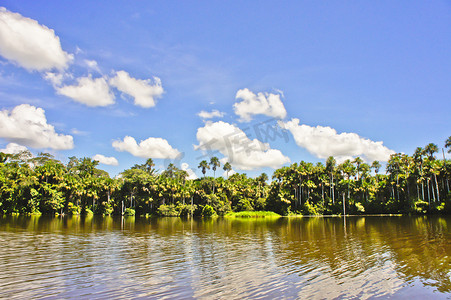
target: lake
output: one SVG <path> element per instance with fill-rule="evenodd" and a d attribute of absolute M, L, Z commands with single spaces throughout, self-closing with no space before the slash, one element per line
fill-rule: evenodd
<path fill-rule="evenodd" d="M 33 298 L 59 299 L 64 298 L 90 299 L 119 298 L 164 298 L 235 299 L 247 298 L 264 299 L 280 298 L 293 299 L 382 299 L 386 298 L 451 299 L 451 217 L 445 217 L 324 217 L 264 219 L 201 219 L 117 217 L 89 217 L 0 216 L 0 298 L 28 299 Z"/>

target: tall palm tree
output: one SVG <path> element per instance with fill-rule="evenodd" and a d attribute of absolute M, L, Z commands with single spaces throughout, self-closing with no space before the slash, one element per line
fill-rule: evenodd
<path fill-rule="evenodd" d="M 426 154 L 428 154 L 430 160 L 434 160 L 435 159 L 434 156 L 435 153 L 438 152 L 438 146 L 436 144 L 430 143 L 429 144 L 425 146 L 424 150 Z"/>
<path fill-rule="evenodd" d="M 201 169 L 204 176 L 205 178 L 206 170 L 209 169 L 210 169 L 210 167 L 207 161 L 206 160 L 202 160 L 204 161 L 201 161 L 198 167 L 199 168 Z"/>
<path fill-rule="evenodd" d="M 352 162 L 353 163 L 356 165 L 357 179 L 358 181 L 359 179 L 361 170 L 361 166 L 363 162 L 363 161 L 360 157 L 356 157 Z"/>
<path fill-rule="evenodd" d="M 152 159 L 153 158 L 148 158 L 150 159 L 147 159 L 144 165 L 146 170 L 149 174 L 152 174 L 153 172 L 152 168 L 156 165 L 154 163 Z"/>
<path fill-rule="evenodd" d="M 423 202 L 425 200 L 424 187 L 423 159 L 423 156 L 425 153 L 424 149 L 420 147 L 417 147 L 413 155 L 413 159 L 415 163 L 417 170 L 416 170 L 418 174 L 417 185 L 419 181 L 421 182 L 422 194 L 422 198 Z"/>
<path fill-rule="evenodd" d="M 372 170 L 373 168 L 377 178 L 377 174 L 378 174 L 381 167 L 381 166 L 380 162 L 376 160 L 377 161 L 373 161 L 371 166 Z"/>
<path fill-rule="evenodd" d="M 338 166 L 338 167 L 346 177 L 347 187 L 347 194 L 348 200 L 350 197 L 350 188 L 351 176 L 354 176 L 356 171 L 355 167 L 354 166 L 349 159 L 348 159 Z"/>
<path fill-rule="evenodd" d="M 326 164 L 326 170 L 329 172 L 331 180 L 330 189 L 331 190 L 330 193 L 332 198 L 332 202 L 334 205 L 335 201 L 334 194 L 335 194 L 334 189 L 334 176 L 333 176 L 335 171 L 336 161 L 334 157 L 333 156 L 329 156 L 327 159 Z"/>
<path fill-rule="evenodd" d="M 220 163 L 218 158 L 216 157 L 211 157 L 210 162 L 211 163 L 209 163 L 214 173 L 214 178 L 215 176 L 215 172 L 218 166 L 219 167 L 220 167 Z"/>
<path fill-rule="evenodd" d="M 229 171 L 233 170 L 232 169 L 232 167 L 230 163 L 228 162 L 226 162 L 223 167 L 223 170 L 226 172 L 227 176 L 228 179 L 228 175 Z"/>

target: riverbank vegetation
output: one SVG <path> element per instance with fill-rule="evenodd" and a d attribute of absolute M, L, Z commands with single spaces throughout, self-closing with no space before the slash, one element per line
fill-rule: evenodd
<path fill-rule="evenodd" d="M 303 161 L 275 170 L 271 182 L 265 172 L 253 179 L 244 174 L 234 174 L 227 178 L 215 177 L 216 170 L 222 167 L 227 173 L 232 169 L 228 162 L 223 167 L 215 156 L 209 162 L 203 161 L 198 165 L 204 177 L 189 181 L 187 172 L 171 164 L 162 172 L 156 172 L 152 159 L 124 171 L 114 179 L 98 167 L 98 162 L 89 158 L 70 157 L 66 165 L 46 152 L 33 157 L 28 151 L 13 155 L 0 153 L 0 213 L 5 214 L 17 213 L 26 214 L 40 213 L 47 214 L 111 214 L 177 216 L 222 216 L 232 212 L 246 212 L 241 214 L 251 216 L 250 211 L 259 212 L 268 211 L 283 215 L 295 214 L 310 215 L 355 214 L 401 214 L 451 213 L 451 196 L 449 184 L 451 173 L 451 161 L 437 158 L 438 148 L 436 144 L 429 144 L 422 148 L 417 148 L 413 155 L 397 153 L 392 155 L 386 166 L 386 173 L 381 175 L 381 164 L 376 161 L 369 164 L 358 157 L 338 164 L 334 157 L 329 157 L 325 163 L 315 164 Z M 451 148 L 451 136 L 445 143 L 446 148 Z M 214 176 L 205 176 L 211 166 Z M 266 213 L 252 213 L 258 216 Z"/>

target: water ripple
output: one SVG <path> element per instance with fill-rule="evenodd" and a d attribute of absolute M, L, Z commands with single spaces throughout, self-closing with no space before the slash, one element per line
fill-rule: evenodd
<path fill-rule="evenodd" d="M 146 299 L 150 298 L 167 299 L 239 299 L 243 298 L 262 299 L 282 298 L 291 299 L 305 298 L 322 299 L 409 297 L 413 295 L 437 298 L 450 297 L 451 251 L 450 232 L 439 228 L 451 228 L 449 219 L 438 220 L 442 226 L 426 226 L 415 219 L 398 222 L 384 219 L 385 227 L 375 218 L 348 220 L 345 228 L 341 219 L 320 219 L 271 221 L 273 222 L 234 221 L 219 219 L 211 221 L 183 221 L 179 219 L 137 220 L 132 224 L 128 221 L 107 219 L 91 224 L 73 219 L 70 227 L 57 219 L 31 221 L 24 229 L 13 222 L 0 219 L 0 260 L 2 264 L 0 275 L 0 298 L 24 299 L 29 298 L 59 299 L 64 298 L 89 299 Z"/>

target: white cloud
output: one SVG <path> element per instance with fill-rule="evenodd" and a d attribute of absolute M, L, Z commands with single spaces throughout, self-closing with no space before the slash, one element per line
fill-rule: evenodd
<path fill-rule="evenodd" d="M 116 71 L 116 76 L 110 79 L 110 85 L 114 86 L 120 91 L 133 97 L 134 99 L 134 104 L 142 107 L 147 108 L 152 107 L 156 105 L 156 100 L 154 99 L 161 97 L 164 91 L 159 78 L 153 76 L 153 82 L 149 79 L 145 80 L 141 80 L 130 77 L 128 73 L 124 71 Z"/>
<path fill-rule="evenodd" d="M 182 163 L 181 165 L 181 169 L 187 172 L 189 176 L 188 175 L 188 179 L 189 179 L 193 180 L 198 178 L 198 177 L 194 172 L 189 166 L 190 165 L 186 163 Z"/>
<path fill-rule="evenodd" d="M 104 157 L 106 156 L 99 154 L 97 154 L 91 158 L 94 160 L 100 161 L 99 162 L 99 163 L 107 165 L 117 166 L 119 164 L 117 159 L 114 157 Z"/>
<path fill-rule="evenodd" d="M 209 119 L 213 118 L 218 117 L 220 118 L 224 116 L 224 112 L 221 112 L 217 110 L 212 110 L 214 111 L 208 112 L 203 110 L 197 114 L 197 115 L 203 119 Z"/>
<path fill-rule="evenodd" d="M 281 119 L 285 118 L 287 113 L 285 108 L 280 98 L 280 94 L 264 93 L 253 94 L 248 88 L 239 90 L 236 95 L 236 99 L 241 99 L 244 101 L 238 102 L 233 105 L 235 114 L 239 116 L 241 121 L 248 122 L 252 120 L 252 116 L 260 114 L 272 117 Z"/>
<path fill-rule="evenodd" d="M 226 160 L 230 162 L 236 168 L 244 170 L 250 170 L 265 167 L 277 168 L 291 160 L 282 154 L 280 150 L 271 149 L 267 143 L 263 143 L 255 139 L 251 140 L 247 136 L 241 129 L 231 124 L 221 121 L 213 123 L 208 121 L 204 127 L 198 128 L 196 137 L 200 144 L 194 147 L 198 149 L 213 153 L 217 151 L 226 156 Z"/>
<path fill-rule="evenodd" d="M 71 129 L 71 134 L 83 136 L 89 135 L 89 132 L 79 130 L 75 128 Z"/>
<path fill-rule="evenodd" d="M 37 108 L 27 104 L 24 104 L 17 106 L 11 111 L 6 110 L 0 111 L 0 137 L 24 145 L 35 148 L 50 148 L 58 150 L 71 149 L 74 147 L 72 136 L 68 135 L 59 134 L 55 132 L 54 126 L 47 123 L 45 112 L 42 108 Z"/>
<path fill-rule="evenodd" d="M 64 75 L 63 73 L 51 72 L 46 72 L 43 77 L 53 85 L 54 87 L 59 86 L 61 85 L 64 79 Z"/>
<path fill-rule="evenodd" d="M 89 68 L 98 72 L 100 72 L 100 70 L 96 61 L 94 60 L 89 60 L 85 59 L 84 61 L 85 63 Z"/>
<path fill-rule="evenodd" d="M 8 144 L 7 144 L 6 148 L 2 149 L 0 149 L 0 152 L 2 152 L 6 154 L 14 154 L 19 153 L 23 151 L 27 151 L 28 149 L 24 146 L 14 143 L 10 143 Z"/>
<path fill-rule="evenodd" d="M 66 68 L 73 59 L 73 55 L 69 54 L 62 50 L 59 37 L 55 35 L 54 31 L 32 19 L 24 17 L 20 14 L 11 12 L 0 6 L 0 54 L 7 59 L 29 70 L 45 71 L 55 68 L 61 70 Z"/>
<path fill-rule="evenodd" d="M 173 159 L 177 158 L 181 154 L 178 150 L 173 148 L 165 139 L 159 138 L 155 138 L 151 137 L 145 140 L 140 141 L 139 146 L 133 137 L 126 136 L 123 141 L 113 141 L 112 146 L 118 151 L 126 151 L 137 157 L 148 158 L 158 158 L 163 159 L 168 158 Z"/>
<path fill-rule="evenodd" d="M 232 169 L 232 171 L 231 169 L 228 173 L 225 171 L 223 172 L 222 177 L 226 178 L 226 179 L 233 175 L 234 174 L 238 173 Z"/>
<path fill-rule="evenodd" d="M 77 80 L 78 84 L 76 85 L 69 85 L 61 87 L 55 87 L 58 94 L 66 96 L 76 101 L 91 107 L 102 106 L 107 106 L 113 104 L 115 98 L 113 93 L 111 93 L 108 85 L 106 80 L 102 77 L 94 79 L 90 76 L 86 77 L 82 77 Z"/>
<path fill-rule="evenodd" d="M 334 156 L 339 162 L 356 156 L 360 156 L 369 162 L 376 160 L 381 161 L 387 161 L 391 155 L 396 152 L 384 146 L 382 142 L 375 142 L 361 137 L 355 133 L 342 133 L 338 134 L 334 128 L 319 126 L 313 127 L 306 125 L 299 125 L 299 119 L 295 118 L 287 122 L 279 122 L 283 127 L 291 132 L 297 145 L 306 149 L 311 153 L 319 158 L 325 159 L 330 156 Z"/>

